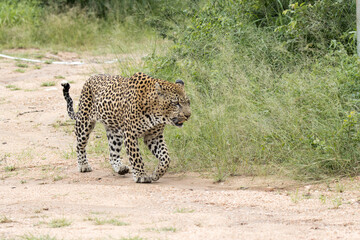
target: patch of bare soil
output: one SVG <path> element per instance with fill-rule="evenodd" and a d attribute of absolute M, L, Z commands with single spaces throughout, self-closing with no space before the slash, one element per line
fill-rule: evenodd
<path fill-rule="evenodd" d="M 77 66 L 65 65 L 26 63 L 27 67 L 21 66 L 15 60 L 0 59 L 0 239 L 22 239 L 29 236 L 35 239 L 46 236 L 58 239 L 360 239 L 360 179 L 356 178 L 319 184 L 306 185 L 291 180 L 272 177 L 233 177 L 222 183 L 215 183 L 210 179 L 201 177 L 197 174 L 167 174 L 156 183 L 148 184 L 135 184 L 130 175 L 120 176 L 114 174 L 101 158 L 89 159 L 94 171 L 90 173 L 77 173 L 76 158 L 73 151 L 76 142 L 68 118 L 60 84 L 63 78 L 72 82 L 71 94 L 76 103 L 85 80 L 93 73 L 102 73 L 104 68 L 102 64 L 96 63 Z M 76 54 L 68 53 L 57 53 L 56 56 L 63 61 L 76 61 L 80 60 Z M 43 87 L 45 82 L 55 82 L 54 86 Z"/>

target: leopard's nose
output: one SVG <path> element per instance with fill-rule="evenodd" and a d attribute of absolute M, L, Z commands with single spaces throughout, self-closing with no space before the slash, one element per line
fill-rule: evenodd
<path fill-rule="evenodd" d="M 191 112 L 189 112 L 185 114 L 184 115 L 187 121 L 190 117 L 191 115 Z"/>

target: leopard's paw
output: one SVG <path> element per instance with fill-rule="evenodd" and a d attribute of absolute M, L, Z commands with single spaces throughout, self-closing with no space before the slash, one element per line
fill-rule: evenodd
<path fill-rule="evenodd" d="M 88 164 L 84 164 L 86 165 L 78 165 L 78 168 L 79 172 L 91 172 L 92 170 L 91 166 Z"/>
<path fill-rule="evenodd" d="M 133 178 L 136 183 L 150 183 L 152 182 L 152 178 L 150 176 L 144 175 L 137 176 L 134 174 Z"/>
<path fill-rule="evenodd" d="M 152 181 L 158 181 L 160 178 L 159 174 L 156 172 L 154 172 L 151 176 Z"/>
<path fill-rule="evenodd" d="M 128 166 L 124 165 L 119 165 L 121 166 L 117 166 L 116 168 L 114 167 L 115 172 L 119 174 L 120 175 L 124 175 L 128 173 L 129 173 L 130 170 Z"/>

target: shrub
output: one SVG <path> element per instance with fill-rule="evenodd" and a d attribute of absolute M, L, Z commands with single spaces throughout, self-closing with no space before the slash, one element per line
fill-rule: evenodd
<path fill-rule="evenodd" d="M 316 1 L 306 1 L 300 4 L 298 2 L 291 4 L 289 9 L 286 9 L 283 13 L 284 18 L 288 18 L 288 23 L 279 25 L 276 31 L 280 32 L 290 49 L 296 51 L 312 51 L 316 50 L 327 51 L 330 46 L 338 42 L 345 46 L 345 49 L 351 54 L 355 53 L 356 9 L 355 1 L 348 1 L 318 0 Z"/>
<path fill-rule="evenodd" d="M 41 8 L 38 6 L 39 2 L 35 0 L 25 1 L 20 1 L 4 0 L 0 2 L 0 27 L 7 27 L 22 24 L 35 24 L 39 22 L 39 19 L 43 13 Z"/>

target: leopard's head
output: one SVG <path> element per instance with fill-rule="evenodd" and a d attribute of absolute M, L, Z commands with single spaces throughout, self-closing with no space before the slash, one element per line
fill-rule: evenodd
<path fill-rule="evenodd" d="M 184 122 L 188 120 L 191 116 L 190 101 L 185 92 L 184 86 L 184 82 L 181 80 L 176 80 L 176 83 L 163 82 L 159 82 L 155 83 L 155 89 L 157 96 L 159 107 L 160 114 L 165 124 L 176 125 L 174 126 L 182 127 Z"/>

